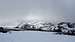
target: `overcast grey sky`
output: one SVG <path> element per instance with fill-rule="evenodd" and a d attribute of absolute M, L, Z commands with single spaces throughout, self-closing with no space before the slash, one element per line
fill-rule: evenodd
<path fill-rule="evenodd" d="M 32 15 L 32 17 L 36 16 L 39 17 L 43 17 L 44 19 L 48 19 L 48 18 L 52 21 L 63 21 L 61 20 L 65 21 L 68 20 L 69 21 L 73 21 L 74 23 L 75 19 L 74 21 L 75 16 L 74 18 L 75 14 L 75 11 L 74 13 L 75 9 L 75 0 L 0 0 L 0 16 L 1 22 L 0 20 L 1 23 L 5 21 L 13 21 L 14 19 L 14 23 L 17 19 L 25 19 L 26 17 L 31 17 Z M 28 19 L 29 18 L 27 18 L 27 19 Z"/>

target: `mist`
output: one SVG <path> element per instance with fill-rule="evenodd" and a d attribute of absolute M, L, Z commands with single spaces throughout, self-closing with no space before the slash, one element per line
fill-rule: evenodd
<path fill-rule="evenodd" d="M 74 21 L 75 16 L 74 18 L 75 15 L 74 12 L 75 14 L 74 10 L 75 10 L 74 6 L 75 8 L 74 3 L 75 5 L 74 0 L 10 0 L 12 1 L 8 0 L 0 0 L 0 21 L 1 25 L 3 23 L 11 22 L 9 23 L 16 23 L 18 21 L 26 21 L 30 19 L 31 16 L 32 17 L 40 19 L 41 17 L 41 20 L 45 21 L 49 21 L 50 23 L 50 21 L 54 22 L 67 21 L 74 22 L 75 20 Z M 29 18 L 27 18 L 28 16 Z"/>

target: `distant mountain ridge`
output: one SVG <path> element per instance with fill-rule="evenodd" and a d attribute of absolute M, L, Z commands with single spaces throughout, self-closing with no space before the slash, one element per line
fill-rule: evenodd
<path fill-rule="evenodd" d="M 26 30 L 35 31 L 39 31 L 52 32 L 58 32 L 59 33 L 60 32 L 66 34 L 75 34 L 75 23 L 67 22 L 61 22 L 57 24 L 54 24 L 50 22 L 41 22 L 29 23 L 23 23 L 25 22 L 21 23 L 17 26 L 15 27 L 8 27 L 4 26 L 6 27 L 2 26 L 0 28 L 0 32 L 7 33 L 5 32 L 14 31 L 28 31 Z"/>

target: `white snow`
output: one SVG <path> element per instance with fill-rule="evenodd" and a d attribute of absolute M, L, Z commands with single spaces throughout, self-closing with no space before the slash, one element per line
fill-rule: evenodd
<path fill-rule="evenodd" d="M 4 33 L 6 34 L 0 33 L 0 41 L 3 42 L 75 42 L 75 36 L 72 36 L 68 35 L 70 36 L 66 35 L 56 35 L 52 32 L 44 32 L 32 31 L 21 31 L 17 32 L 12 32 L 11 34 L 9 33 Z"/>

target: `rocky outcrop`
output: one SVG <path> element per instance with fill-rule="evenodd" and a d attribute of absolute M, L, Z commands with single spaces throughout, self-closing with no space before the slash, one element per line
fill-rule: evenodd
<path fill-rule="evenodd" d="M 4 27 L 0 27 L 0 32 L 5 33 L 11 31 L 23 31 L 28 30 L 35 31 L 39 31 L 52 32 L 58 32 L 71 34 L 75 34 L 75 23 L 67 22 L 61 22 L 56 25 L 49 22 L 46 23 L 45 21 L 44 23 L 40 23 L 30 24 L 26 23 L 22 25 L 19 27 L 20 26 L 16 27 L 12 27 L 12 29 L 9 27 L 10 28 L 6 27 L 8 28 Z"/>

